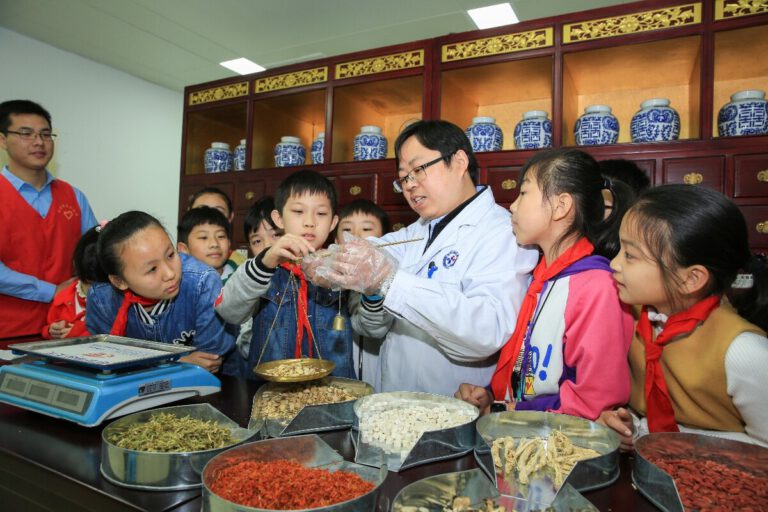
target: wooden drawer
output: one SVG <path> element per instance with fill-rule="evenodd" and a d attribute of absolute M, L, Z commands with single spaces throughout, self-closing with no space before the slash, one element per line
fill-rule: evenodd
<path fill-rule="evenodd" d="M 750 245 L 753 248 L 757 248 L 764 249 L 768 248 L 768 206 L 741 206 L 740 208 L 745 218 L 747 226 Z"/>
<path fill-rule="evenodd" d="M 354 200 L 361 199 L 367 199 L 373 201 L 375 196 L 376 175 L 372 174 L 364 174 L 366 175 L 337 176 L 334 184 L 336 188 L 338 195 L 339 206 L 341 207 Z"/>
<path fill-rule="evenodd" d="M 520 183 L 519 177 L 522 166 L 506 166 L 504 167 L 489 167 L 487 171 L 487 183 L 491 188 L 495 199 L 497 203 L 508 205 L 515 201 L 519 193 Z"/>
<path fill-rule="evenodd" d="M 242 180 L 235 185 L 235 195 L 233 201 L 235 211 L 243 211 L 248 209 L 254 202 L 267 194 L 267 183 L 265 179 L 250 179 L 246 180 Z"/>
<path fill-rule="evenodd" d="M 654 178 L 656 163 L 656 159 L 637 159 L 627 158 L 626 155 L 618 155 L 602 158 L 598 163 L 604 160 L 626 160 L 630 161 L 635 164 L 638 168 L 642 170 L 649 179 L 652 186 L 654 183 Z"/>
<path fill-rule="evenodd" d="M 408 207 L 408 204 L 403 194 L 394 190 L 393 182 L 397 174 L 393 173 L 382 172 L 379 176 L 377 187 L 376 201 L 378 205 L 383 207 L 387 206 Z"/>
<path fill-rule="evenodd" d="M 712 157 L 669 159 L 665 159 L 663 163 L 663 169 L 662 184 L 686 184 L 703 186 L 720 192 L 724 192 L 724 157 L 720 156 L 714 156 Z"/>
<path fill-rule="evenodd" d="M 738 155 L 734 157 L 735 180 L 734 189 L 734 197 L 764 197 L 768 198 L 768 154 L 757 154 L 755 155 Z"/>
<path fill-rule="evenodd" d="M 387 211 L 390 221 L 391 231 L 396 231 L 409 225 L 418 220 L 418 215 L 411 209 L 403 210 Z"/>

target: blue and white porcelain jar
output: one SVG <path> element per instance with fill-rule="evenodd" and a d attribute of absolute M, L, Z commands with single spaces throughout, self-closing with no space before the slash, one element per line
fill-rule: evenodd
<path fill-rule="evenodd" d="M 533 110 L 524 113 L 523 118 L 516 126 L 514 132 L 514 141 L 516 149 L 530 149 L 549 148 L 552 144 L 552 123 L 547 117 L 547 112 L 540 110 Z"/>
<path fill-rule="evenodd" d="M 353 156 L 354 160 L 373 160 L 386 158 L 387 150 L 387 139 L 382 135 L 380 127 L 371 125 L 361 126 L 361 132 L 355 136 L 353 143 Z"/>
<path fill-rule="evenodd" d="M 744 90 L 731 95 L 731 101 L 722 107 L 718 116 L 718 133 L 720 137 L 727 136 L 762 135 L 768 134 L 768 103 L 765 99 L 765 92 L 761 90 Z"/>
<path fill-rule="evenodd" d="M 244 171 L 246 168 L 246 139 L 241 139 L 239 145 L 235 147 L 233 160 L 234 162 L 234 171 Z"/>
<path fill-rule="evenodd" d="M 619 134 L 619 124 L 618 120 L 611 112 L 611 107 L 606 105 L 592 105 L 585 108 L 585 113 L 577 119 L 574 129 L 575 140 L 577 145 L 596 145 L 613 144 L 617 142 Z"/>
<path fill-rule="evenodd" d="M 640 104 L 641 110 L 634 115 L 631 122 L 631 137 L 633 142 L 648 142 L 677 140 L 680 132 L 680 118 L 678 113 L 674 109 L 670 107 L 670 100 L 663 98 L 648 99 Z"/>
<path fill-rule="evenodd" d="M 221 142 L 213 142 L 210 148 L 206 149 L 204 156 L 204 167 L 205 173 L 218 173 L 232 171 L 233 159 L 229 144 Z"/>
<path fill-rule="evenodd" d="M 300 166 L 304 164 L 306 157 L 306 151 L 301 142 L 299 137 L 289 136 L 283 136 L 280 141 L 275 147 L 274 156 L 275 154 L 275 166 L 280 167 Z"/>
<path fill-rule="evenodd" d="M 496 125 L 494 117 L 473 117 L 471 125 L 466 129 L 466 134 L 471 143 L 474 152 L 498 151 L 502 149 L 503 145 L 503 133 L 500 127 Z"/>
<path fill-rule="evenodd" d="M 324 132 L 319 132 L 316 139 L 312 142 L 311 149 L 311 159 L 313 164 L 320 164 L 324 163 Z"/>

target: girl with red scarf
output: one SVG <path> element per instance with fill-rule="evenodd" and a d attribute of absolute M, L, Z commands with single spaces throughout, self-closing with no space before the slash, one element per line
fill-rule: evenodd
<path fill-rule="evenodd" d="M 765 279 L 767 270 L 765 256 L 751 257 L 745 220 L 738 208 L 721 194 L 704 188 L 685 185 L 665 185 L 645 192 L 623 219 L 620 230 L 621 252 L 611 263 L 622 302 L 641 307 L 629 355 L 632 377 L 630 410 L 605 411 L 600 420 L 613 427 L 622 437 L 623 448 L 628 449 L 633 445 L 633 433 L 690 431 L 761 444 L 768 444 L 768 371 L 768 342 L 764 331 L 768 325 L 768 284 Z M 735 310 L 723 295 L 732 285 L 740 268 L 752 273 L 745 281 L 752 286 L 747 292 L 734 297 Z"/>
<path fill-rule="evenodd" d="M 631 194 L 628 188 L 619 183 L 612 184 L 604 180 L 594 159 L 586 153 L 575 150 L 559 150 L 539 153 L 528 162 L 521 172 L 520 196 L 511 206 L 513 230 L 520 245 L 537 245 L 542 253 L 522 305 L 513 334 L 502 349 L 489 389 L 478 383 L 462 383 L 456 396 L 476 405 L 484 412 L 489 410 L 492 401 L 497 401 L 492 410 L 532 410 L 556 412 L 594 419 L 605 409 L 625 402 L 629 396 L 629 372 L 626 359 L 632 330 L 632 315 L 619 301 L 608 260 L 618 251 L 618 226 Z M 601 192 L 607 188 L 614 197 L 612 211 L 606 216 Z"/>
<path fill-rule="evenodd" d="M 98 261 L 96 247 L 100 226 L 96 226 L 86 232 L 80 239 L 75 247 L 73 257 L 73 264 L 75 276 L 70 285 L 63 289 L 55 296 L 48 313 L 46 325 L 42 328 L 42 336 L 47 339 L 71 338 L 89 335 L 85 324 L 86 304 L 86 295 L 93 282 L 106 280 Z"/>

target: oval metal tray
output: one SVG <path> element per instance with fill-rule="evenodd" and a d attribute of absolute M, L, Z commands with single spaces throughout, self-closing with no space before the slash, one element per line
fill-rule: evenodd
<path fill-rule="evenodd" d="M 612 430 L 588 420 L 568 415 L 533 411 L 507 411 L 481 417 L 477 422 L 478 444 L 475 450 L 475 457 L 480 466 L 497 485 L 502 492 L 523 500 L 529 499 L 529 490 L 534 489 L 539 505 L 546 505 L 552 502 L 560 491 L 549 476 L 541 475 L 526 486 L 515 481 L 499 480 L 491 454 L 490 447 L 495 439 L 509 436 L 516 439 L 531 438 L 545 438 L 554 430 L 559 430 L 566 434 L 574 445 L 594 450 L 603 455 L 578 462 L 565 480 L 562 489 L 568 484 L 578 491 L 586 491 L 605 487 L 616 481 L 619 475 L 619 452 L 620 439 Z"/>
<path fill-rule="evenodd" d="M 654 460 L 680 458 L 703 461 L 711 460 L 756 475 L 764 480 L 768 487 L 768 449 L 755 445 L 707 435 L 690 433 L 653 433 L 640 437 L 635 442 L 635 454 L 632 472 L 632 480 L 642 494 L 660 509 L 666 512 L 680 512 L 684 510 L 675 481 L 671 476 L 653 463 Z M 726 507 L 730 503 L 713 503 L 713 507 Z"/>
<path fill-rule="evenodd" d="M 329 360 L 308 358 L 300 358 L 298 359 L 289 359 L 275 360 L 260 364 L 253 369 L 254 373 L 264 380 L 274 382 L 305 382 L 320 379 L 331 374 L 335 367 L 335 363 Z M 277 376 L 270 373 L 270 371 L 282 366 L 291 367 L 314 367 L 316 371 L 308 375 L 286 376 Z"/>
<path fill-rule="evenodd" d="M 244 444 L 221 453 L 212 459 L 204 468 L 202 477 L 203 487 L 203 512 L 275 512 L 236 504 L 217 495 L 210 490 L 211 483 L 221 469 L 245 460 L 264 461 L 291 459 L 297 460 L 306 467 L 348 471 L 356 473 L 362 478 L 375 484 L 374 489 L 355 499 L 325 507 L 303 510 L 315 512 L 369 512 L 375 509 L 378 492 L 387 475 L 386 471 L 363 466 L 346 461 L 335 451 L 316 435 L 307 435 L 288 438 L 272 439 Z M 307 491 L 311 493 L 311 482 L 307 482 Z"/>
<path fill-rule="evenodd" d="M 208 461 L 216 455 L 253 437 L 257 432 L 243 428 L 209 404 L 195 404 L 162 408 L 138 412 L 121 418 L 108 425 L 102 432 L 101 460 L 100 471 L 105 478 L 116 485 L 138 489 L 164 491 L 190 489 L 200 487 L 201 472 Z M 109 435 L 114 432 L 118 432 L 134 424 L 149 421 L 154 414 L 169 413 L 179 417 L 187 416 L 206 421 L 212 420 L 230 429 L 237 443 L 224 447 L 210 450 L 194 452 L 145 452 L 121 448 L 107 441 Z"/>

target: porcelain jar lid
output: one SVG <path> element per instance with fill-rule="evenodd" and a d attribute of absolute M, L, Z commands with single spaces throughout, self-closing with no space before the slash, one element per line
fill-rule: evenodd
<path fill-rule="evenodd" d="M 229 151 L 230 147 L 228 143 L 220 142 L 212 142 L 211 144 L 211 148 L 216 149 L 225 149 Z"/>
<path fill-rule="evenodd" d="M 325 133 L 323 132 L 319 132 L 316 138 L 319 139 L 324 139 L 325 135 Z"/>
<path fill-rule="evenodd" d="M 752 100 L 761 100 L 765 98 L 765 92 L 761 90 L 743 90 L 735 93 L 731 95 L 731 101 L 737 101 L 749 99 Z"/>
<path fill-rule="evenodd" d="M 246 145 L 246 139 L 241 139 L 240 141 L 240 145 L 244 145 L 242 146 Z"/>
<path fill-rule="evenodd" d="M 610 113 L 611 111 L 611 107 L 607 105 L 590 105 L 585 108 L 585 113 Z"/>
<path fill-rule="evenodd" d="M 382 131 L 380 127 L 373 125 L 365 125 L 361 127 L 361 133 L 375 133 L 379 134 Z"/>
<path fill-rule="evenodd" d="M 643 101 L 640 105 L 641 109 L 664 106 L 670 106 L 670 100 L 666 98 L 653 98 Z"/>
<path fill-rule="evenodd" d="M 289 143 L 298 144 L 300 143 L 300 139 L 299 137 L 291 136 L 282 136 L 281 138 L 281 142 L 284 143 Z"/>
<path fill-rule="evenodd" d="M 537 118 L 541 117 L 546 118 L 547 116 L 547 112 L 542 110 L 530 110 L 532 111 L 528 111 L 523 114 L 523 119 Z"/>
<path fill-rule="evenodd" d="M 478 117 L 473 117 L 472 120 L 472 124 L 487 123 L 491 123 L 491 124 L 495 123 L 496 119 L 493 117 L 482 116 Z"/>

